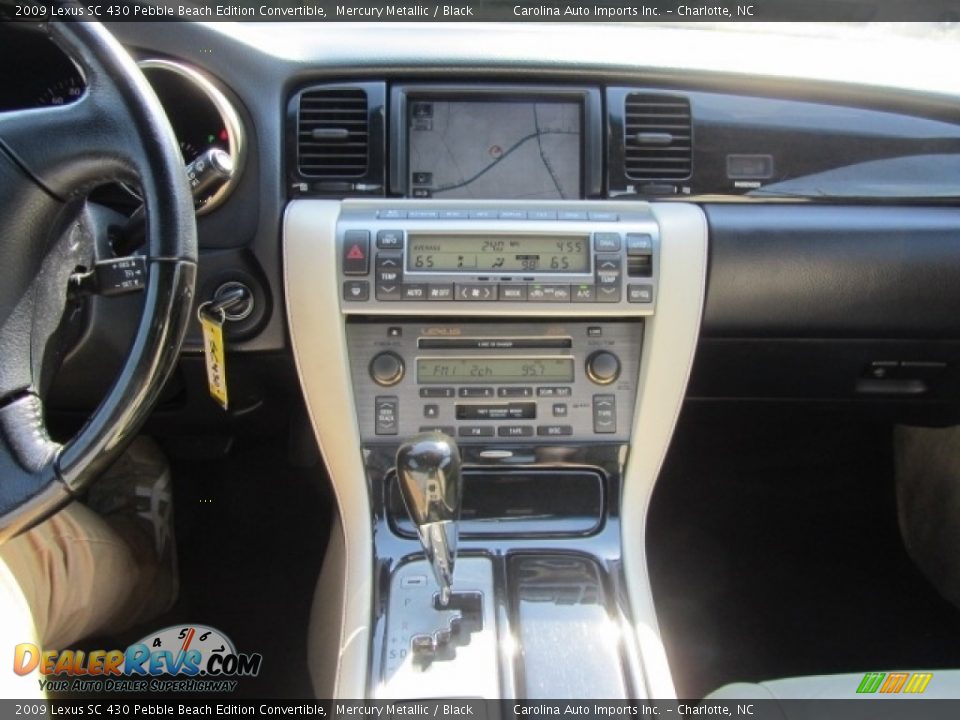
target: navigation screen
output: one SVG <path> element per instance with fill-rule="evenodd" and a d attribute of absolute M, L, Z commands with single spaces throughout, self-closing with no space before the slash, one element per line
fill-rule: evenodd
<path fill-rule="evenodd" d="M 495 199 L 568 199 L 581 197 L 581 103 L 545 100 L 509 102 L 412 100 L 409 106 L 409 188 L 412 197 Z"/>

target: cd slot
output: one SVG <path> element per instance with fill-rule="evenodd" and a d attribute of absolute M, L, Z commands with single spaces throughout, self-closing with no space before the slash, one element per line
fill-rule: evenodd
<path fill-rule="evenodd" d="M 418 348 L 423 349 L 494 349 L 498 350 L 507 349 L 572 349 L 572 338 L 568 337 L 496 337 L 431 337 L 427 338 L 423 337 L 418 339 Z"/>

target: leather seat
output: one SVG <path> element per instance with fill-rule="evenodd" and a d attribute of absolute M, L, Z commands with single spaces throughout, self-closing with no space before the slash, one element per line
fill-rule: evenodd
<path fill-rule="evenodd" d="M 865 673 L 858 673 L 788 678 L 765 681 L 757 683 L 734 683 L 726 685 L 710 693 L 704 700 L 733 700 L 848 699 L 921 698 L 926 699 L 960 699 L 960 670 L 937 670 L 921 671 L 932 675 L 922 693 L 904 692 L 910 685 L 910 675 L 920 670 L 908 671 L 899 671 L 908 676 L 900 685 L 899 692 L 880 692 L 891 673 L 887 673 L 872 693 L 857 693 L 858 689 L 865 678 Z M 790 718 L 789 706 L 784 706 L 784 717 Z M 892 687 L 898 686 L 895 680 Z"/>

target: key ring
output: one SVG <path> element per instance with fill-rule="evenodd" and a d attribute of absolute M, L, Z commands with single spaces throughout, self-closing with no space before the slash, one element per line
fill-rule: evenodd
<path fill-rule="evenodd" d="M 204 314 L 209 310 L 207 309 L 215 306 L 214 300 L 209 300 L 200 304 L 197 309 L 197 320 L 202 323 L 204 320 Z M 215 307 L 219 314 L 219 322 L 221 325 L 225 323 L 226 317 L 224 307 Z"/>

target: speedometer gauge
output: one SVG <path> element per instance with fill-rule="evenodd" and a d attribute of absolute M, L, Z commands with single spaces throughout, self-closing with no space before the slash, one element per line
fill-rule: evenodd
<path fill-rule="evenodd" d="M 45 106 L 55 106 L 68 104 L 79 98 L 82 94 L 84 89 L 79 79 L 75 75 L 59 80 L 46 88 L 37 99 L 37 104 Z"/>
<path fill-rule="evenodd" d="M 244 135 L 238 114 L 226 97 L 209 78 L 196 69 L 177 62 L 159 59 L 141 61 L 140 66 L 160 100 L 176 135 L 185 165 L 189 165 L 201 155 L 214 148 L 225 151 L 231 156 L 235 170 L 232 178 L 209 195 L 198 199 L 198 215 L 208 212 L 221 203 L 235 186 L 241 174 L 245 152 Z"/>

